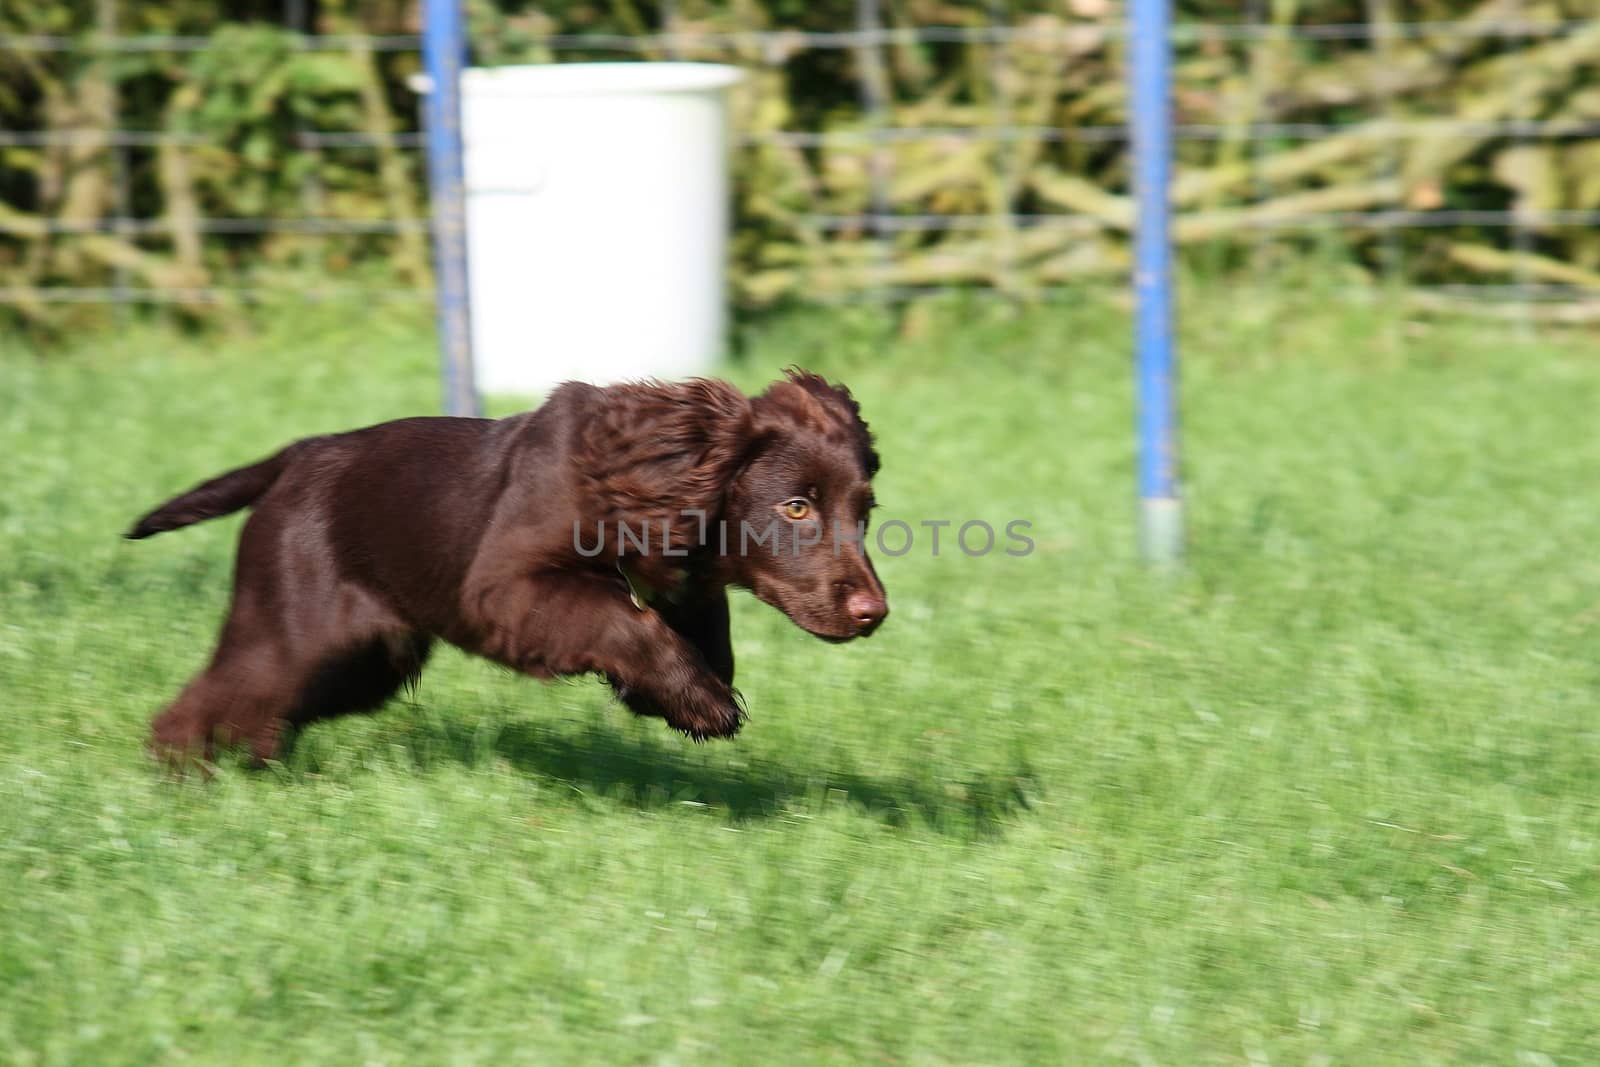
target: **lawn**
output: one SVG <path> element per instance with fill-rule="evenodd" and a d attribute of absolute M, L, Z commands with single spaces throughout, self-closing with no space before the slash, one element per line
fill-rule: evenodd
<path fill-rule="evenodd" d="M 26 1064 L 497 1064 L 1594 1063 L 1600 1047 L 1600 360 L 1590 338 L 1407 318 L 1379 303 L 1210 290 L 1185 315 L 1185 448 L 1192 552 L 1181 572 L 1152 575 L 1135 558 L 1126 314 L 1095 298 L 1016 315 L 990 304 L 932 306 L 895 322 L 867 310 L 789 315 L 752 327 L 730 376 L 752 388 L 794 362 L 848 381 L 880 437 L 879 519 L 1032 522 L 1033 554 L 969 558 L 945 545 L 877 559 L 894 614 L 871 641 L 828 647 L 745 595 L 735 605 L 736 650 L 752 720 L 737 741 L 697 746 L 614 706 L 595 681 L 545 686 L 451 652 L 438 657 L 413 700 L 308 731 L 287 764 L 256 773 L 229 762 L 211 782 L 162 775 L 142 755 L 146 720 L 203 661 L 225 605 L 237 517 L 137 544 L 118 539 L 131 519 L 172 493 L 296 436 L 434 410 L 433 334 L 423 316 L 283 313 L 251 335 L 192 337 L 138 324 L 41 355 L 13 335 L 0 350 L 0 1062 Z"/>

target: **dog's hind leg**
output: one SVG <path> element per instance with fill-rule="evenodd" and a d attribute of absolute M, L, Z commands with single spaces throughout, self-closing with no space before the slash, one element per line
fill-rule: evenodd
<path fill-rule="evenodd" d="M 321 719 L 352 713 L 376 711 L 403 687 L 416 684 L 431 649 L 431 639 L 415 632 L 401 632 L 383 635 L 334 654 L 317 664 L 289 719 L 296 728 Z"/>
<path fill-rule="evenodd" d="M 232 652 L 193 680 L 174 703 L 155 719 L 152 728 L 152 746 L 174 761 L 190 755 L 211 759 L 216 745 L 246 744 L 257 765 L 279 757 L 297 729 L 318 720 L 350 713 L 376 711 L 402 687 L 417 681 L 432 643 L 420 635 L 401 634 L 376 638 L 330 654 L 309 666 L 262 648 L 248 653 Z"/>
<path fill-rule="evenodd" d="M 211 759 L 216 744 L 246 744 L 257 764 L 279 757 L 296 729 L 318 720 L 345 714 L 377 710 L 405 685 L 416 683 L 432 644 L 422 635 L 403 633 L 376 638 L 329 654 L 309 666 L 263 648 L 247 653 L 232 651 L 191 682 L 175 702 L 155 719 L 152 728 L 152 747 L 171 758 L 181 758 L 186 754 Z"/>
<path fill-rule="evenodd" d="M 212 759 L 217 744 L 247 743 L 256 761 L 273 758 L 284 720 L 293 708 L 294 687 L 285 683 L 285 676 L 294 674 L 277 651 L 267 647 L 241 648 L 222 646 L 207 669 L 190 682 L 175 701 L 152 721 L 151 748 L 159 755 L 177 764 L 192 758 Z"/>
<path fill-rule="evenodd" d="M 412 633 L 379 596 L 340 575 L 329 551 L 307 539 L 316 534 L 286 527 L 269 503 L 252 516 L 241 535 L 233 601 L 211 663 L 152 724 L 152 747 L 170 758 L 209 757 L 216 745 L 246 744 L 257 763 L 276 757 L 287 734 L 302 723 L 350 711 L 375 709 L 420 670 L 428 648 L 427 639 Z"/>

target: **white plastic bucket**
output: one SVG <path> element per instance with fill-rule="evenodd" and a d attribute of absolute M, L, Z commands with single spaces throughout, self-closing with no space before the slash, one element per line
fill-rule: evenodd
<path fill-rule="evenodd" d="M 727 89 L 742 77 L 737 67 L 688 63 L 603 63 L 469 69 L 462 80 L 468 251 L 477 383 L 484 392 L 532 394 L 569 379 L 603 383 L 648 376 L 673 377 L 706 372 L 723 354 L 726 329 L 726 254 L 729 224 Z"/>

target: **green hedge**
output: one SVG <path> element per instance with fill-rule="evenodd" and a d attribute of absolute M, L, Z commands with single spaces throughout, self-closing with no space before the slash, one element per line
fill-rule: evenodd
<path fill-rule="evenodd" d="M 195 316 L 212 309 L 197 289 L 294 286 L 319 275 L 390 288 L 428 283 L 421 153 L 389 135 L 416 133 L 416 101 L 404 83 L 419 63 L 411 49 L 384 50 L 341 35 L 414 36 L 417 12 L 404 3 L 304 3 L 317 49 L 286 24 L 283 3 L 232 4 L 228 22 L 203 2 L 56 4 L 0 0 L 3 32 L 73 38 L 68 49 L 0 48 L 0 164 L 0 285 L 24 314 L 48 322 L 57 308 L 25 299 L 32 290 L 116 285 L 164 292 Z M 1585 0 L 1436 0 L 1398 5 L 1359 0 L 1262 0 L 1260 40 L 1187 33 L 1178 47 L 1178 120 L 1211 132 L 1180 144 L 1179 243 L 1209 269 L 1261 271 L 1331 242 L 1355 272 L 1429 282 L 1520 280 L 1600 290 L 1600 228 L 1550 220 L 1550 213 L 1600 210 L 1600 29 Z M 1016 27 L 1012 40 L 894 44 L 877 51 L 884 112 L 863 113 L 863 53 L 741 33 L 854 28 L 854 0 L 685 3 L 675 5 L 674 44 L 648 43 L 639 56 L 739 62 L 752 72 L 737 101 L 740 149 L 735 285 L 742 304 L 946 284 L 994 286 L 1025 297 L 1043 286 L 1119 276 L 1127 269 L 1128 144 L 1106 129 L 1124 123 L 1122 5 L 1114 0 L 1005 4 L 967 0 L 883 0 L 887 26 Z M 620 58 L 634 53 L 551 45 L 552 34 L 647 35 L 663 29 L 653 3 L 476 3 L 470 6 L 476 57 L 484 64 Z M 1523 239 L 1479 218 L 1388 233 L 1352 223 L 1352 214 L 1526 211 Z M 876 201 L 894 214 L 974 217 L 965 227 L 880 235 L 818 221 L 866 213 Z M 862 139 L 806 147 L 762 140 L 775 131 L 861 133 L 876 124 L 947 131 L 946 135 L 874 146 Z M 96 48 L 109 35 L 205 38 L 198 50 Z M 1239 21 L 1239 2 L 1180 3 L 1180 25 Z M 283 220 L 337 219 L 346 230 L 395 223 L 394 232 L 303 233 Z M 204 220 L 280 220 L 274 233 L 211 233 Z M 1419 31 L 1360 33 L 1369 18 L 1402 9 Z M 994 125 L 1067 130 L 1068 137 L 974 138 Z M 375 144 L 312 144 L 306 133 L 359 132 Z M 1507 132 L 1510 119 L 1567 124 L 1548 136 Z M 1395 137 L 1390 122 L 1435 121 L 1421 136 Z M 110 129 L 176 137 L 113 145 Z M 1064 217 L 1051 226 L 1017 225 L 1012 215 Z M 1544 27 L 1522 35 L 1495 32 L 1509 21 Z M 106 221 L 129 216 L 142 221 L 134 233 Z M 1297 32 L 1330 24 L 1357 30 Z"/>

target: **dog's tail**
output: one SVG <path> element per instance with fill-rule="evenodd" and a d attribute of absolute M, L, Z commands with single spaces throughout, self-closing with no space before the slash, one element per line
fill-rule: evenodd
<path fill-rule="evenodd" d="M 260 462 L 233 470 L 207 481 L 161 505 L 137 521 L 125 535 L 128 539 L 140 539 L 232 513 L 253 504 L 271 488 L 293 457 L 308 442 L 298 441 Z"/>

